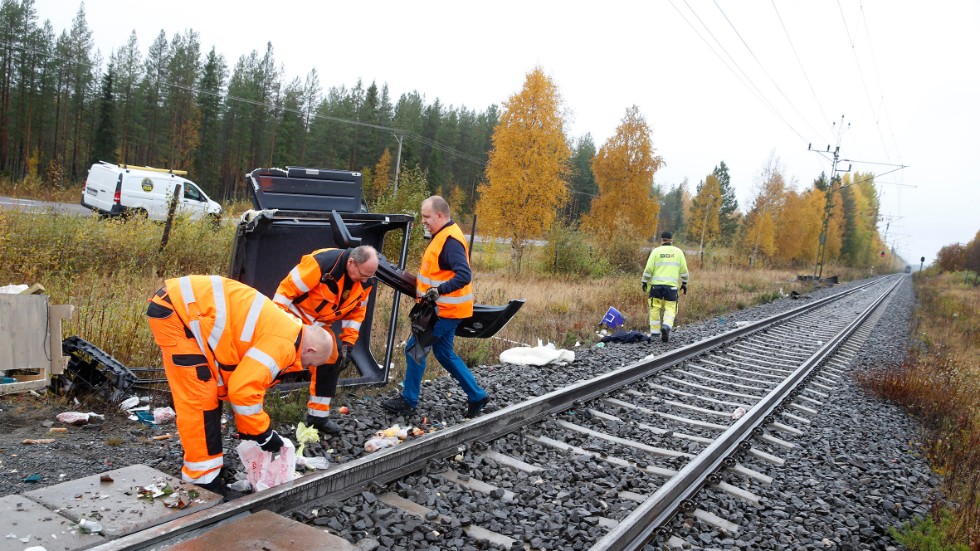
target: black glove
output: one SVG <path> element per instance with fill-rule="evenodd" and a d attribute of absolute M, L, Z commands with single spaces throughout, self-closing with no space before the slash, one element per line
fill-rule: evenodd
<path fill-rule="evenodd" d="M 352 355 L 352 351 L 354 345 L 346 342 L 342 342 L 339 351 L 337 363 L 342 366 L 346 366 L 349 362 L 353 360 Z"/>
<path fill-rule="evenodd" d="M 280 451 L 284 444 L 281 436 L 273 429 L 265 441 L 260 443 L 260 448 L 267 452 L 276 453 Z"/>
<path fill-rule="evenodd" d="M 642 282 L 642 289 L 644 293 L 646 293 L 648 289 L 648 285 L 647 282 Z"/>
<path fill-rule="evenodd" d="M 424 297 L 433 302 L 437 301 L 440 296 L 440 294 L 437 287 L 431 287 L 425 292 Z"/>
<path fill-rule="evenodd" d="M 685 296 L 687 292 L 687 283 L 686 282 L 681 284 L 681 289 L 682 292 Z"/>

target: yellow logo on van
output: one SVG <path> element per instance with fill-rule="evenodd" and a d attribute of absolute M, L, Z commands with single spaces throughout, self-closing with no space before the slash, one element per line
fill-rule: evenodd
<path fill-rule="evenodd" d="M 153 180 L 148 177 L 147 177 L 142 180 L 141 185 L 142 188 L 144 192 L 148 192 L 152 191 L 153 187 Z"/>

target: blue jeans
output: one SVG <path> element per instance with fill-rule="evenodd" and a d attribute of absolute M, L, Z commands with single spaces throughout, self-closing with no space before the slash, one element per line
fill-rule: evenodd
<path fill-rule="evenodd" d="M 480 387 L 473 375 L 459 356 L 455 353 L 454 348 L 455 331 L 461 320 L 457 319 L 438 318 L 434 328 L 435 341 L 432 346 L 432 352 L 440 363 L 459 383 L 461 387 L 467 395 L 469 402 L 477 402 L 487 396 L 486 391 Z M 426 357 L 419 364 L 406 352 L 407 366 L 402 395 L 406 402 L 413 407 L 417 407 L 421 384 L 426 366 Z M 415 337 L 411 336 L 406 345 L 406 351 L 411 349 L 415 342 Z"/>

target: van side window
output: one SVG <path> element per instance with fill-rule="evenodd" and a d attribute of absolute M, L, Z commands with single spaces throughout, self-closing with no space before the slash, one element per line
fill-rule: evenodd
<path fill-rule="evenodd" d="M 197 201 L 203 201 L 201 194 L 197 187 L 187 182 L 184 187 L 184 198 Z"/>

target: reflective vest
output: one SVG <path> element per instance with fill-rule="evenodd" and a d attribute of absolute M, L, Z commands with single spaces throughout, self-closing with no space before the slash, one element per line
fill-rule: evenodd
<path fill-rule="evenodd" d="M 346 267 L 351 252 L 343 249 L 324 248 L 303 256 L 301 260 L 278 285 L 273 301 L 281 308 L 300 318 L 305 324 L 330 326 L 335 321 L 342 320 L 340 339 L 352 345 L 357 341 L 365 316 L 372 285 L 362 286 L 361 281 L 350 282 Z"/>
<path fill-rule="evenodd" d="M 672 245 L 662 245 L 653 249 L 649 257 L 641 280 L 650 285 L 665 285 L 676 289 L 683 283 L 687 283 L 689 275 L 685 256 L 682 250 Z"/>
<path fill-rule="evenodd" d="M 454 277 L 455 272 L 451 270 L 443 270 L 439 265 L 439 257 L 447 240 L 451 238 L 461 242 L 468 260 L 469 252 L 463 233 L 457 224 L 451 223 L 437 232 L 424 251 L 417 279 L 417 296 L 422 297 L 427 289 L 449 281 Z M 463 319 L 473 316 L 474 299 L 471 282 L 453 292 L 441 295 L 437 301 L 439 318 Z"/>
<path fill-rule="evenodd" d="M 218 276 L 188 276 L 167 280 L 165 285 L 176 313 L 197 342 L 218 384 L 219 398 L 230 402 L 236 415 L 237 428 L 245 435 L 260 435 L 269 431 L 269 418 L 262 408 L 265 391 L 281 374 L 303 369 L 299 349 L 302 324 L 298 319 L 282 311 L 265 296 L 245 284 Z"/>

